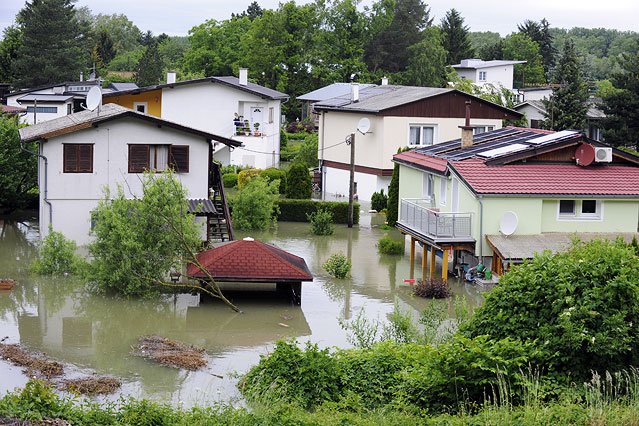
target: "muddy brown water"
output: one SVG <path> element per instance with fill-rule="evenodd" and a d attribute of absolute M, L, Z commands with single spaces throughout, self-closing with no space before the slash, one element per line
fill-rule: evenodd
<path fill-rule="evenodd" d="M 15 278 L 19 283 L 11 292 L 0 292 L 0 339 L 6 337 L 4 343 L 17 344 L 65 364 L 65 380 L 96 374 L 115 376 L 124 382 L 119 393 L 94 398 L 99 401 L 119 399 L 120 395 L 149 398 L 189 406 L 217 401 L 241 403 L 241 397 L 236 388 L 237 377 L 259 361 L 260 355 L 270 352 L 277 340 L 295 338 L 301 342 L 310 341 L 324 347 L 350 347 L 346 333 L 339 325 L 339 319 L 350 319 L 364 307 L 367 318 L 384 320 L 393 309 L 394 299 L 406 311 L 417 317 L 427 305 L 427 300 L 412 296 L 409 285 L 403 281 L 411 276 L 407 243 L 405 256 L 383 256 L 377 253 L 375 243 L 386 233 L 399 240 L 403 237 L 396 231 L 381 231 L 384 216 L 363 213 L 360 225 L 350 229 L 343 225 L 337 226 L 334 236 L 324 237 L 312 236 L 306 223 L 279 223 L 276 230 L 263 233 L 239 233 L 238 237 L 251 236 L 304 258 L 314 276 L 314 282 L 302 283 L 302 306 L 293 306 L 275 295 L 274 286 L 245 283 L 229 287 L 224 293 L 245 312 L 239 315 L 218 302 L 193 295 L 167 295 L 158 300 L 128 300 L 94 295 L 84 290 L 84 283 L 73 277 L 39 277 L 28 273 L 28 265 L 36 255 L 39 238 L 37 218 L 30 214 L 0 219 L 0 277 Z M 207 367 L 197 371 L 180 370 L 159 365 L 130 354 L 139 336 L 155 334 L 205 348 L 209 362 Z M 323 271 L 322 264 L 331 254 L 340 251 L 352 259 L 352 279 L 334 280 Z M 0 359 L 0 395 L 23 385 L 29 380 L 21 368 Z M 472 308 L 483 301 L 482 289 L 450 279 L 453 295 L 465 296 Z M 415 276 L 420 277 L 421 256 L 417 255 Z"/>

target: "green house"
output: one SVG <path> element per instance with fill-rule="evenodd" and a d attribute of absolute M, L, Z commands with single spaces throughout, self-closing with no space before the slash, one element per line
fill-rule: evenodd
<path fill-rule="evenodd" d="M 443 252 L 443 275 L 445 279 L 450 265 L 491 265 L 493 272 L 499 275 L 513 263 L 518 263 L 545 249 L 556 251 L 563 249 L 576 237 L 583 239 L 624 237 L 630 239 L 637 234 L 639 219 L 639 157 L 590 139 L 575 131 L 550 132 L 542 130 L 509 127 L 473 136 L 464 128 L 462 138 L 398 154 L 392 158 L 400 169 L 398 229 L 411 237 L 411 261 L 414 261 L 414 243 L 419 242 L 431 251 L 431 275 L 434 270 L 435 252 Z M 425 274 L 427 260 L 423 260 Z"/>

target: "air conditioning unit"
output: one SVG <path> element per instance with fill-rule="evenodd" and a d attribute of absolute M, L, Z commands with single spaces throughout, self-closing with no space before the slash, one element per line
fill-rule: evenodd
<path fill-rule="evenodd" d="M 595 162 L 612 162 L 612 148 L 606 147 L 595 147 Z"/>

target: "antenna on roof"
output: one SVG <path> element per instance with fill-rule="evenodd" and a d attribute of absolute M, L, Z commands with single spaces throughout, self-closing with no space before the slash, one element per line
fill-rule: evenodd
<path fill-rule="evenodd" d="M 98 114 L 100 113 L 100 109 L 102 102 L 102 94 L 101 90 L 99 86 L 93 86 L 89 91 L 86 97 L 86 106 L 83 106 L 83 108 L 93 111 L 98 110 Z"/>

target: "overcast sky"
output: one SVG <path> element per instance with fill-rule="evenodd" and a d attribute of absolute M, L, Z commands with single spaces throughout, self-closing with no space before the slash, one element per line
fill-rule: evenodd
<path fill-rule="evenodd" d="M 516 25 L 526 19 L 539 20 L 545 17 L 553 27 L 571 28 L 576 27 L 598 28 L 599 27 L 622 30 L 639 31 L 639 0 L 633 0 L 536 0 L 523 2 L 508 0 L 447 0 L 427 2 L 431 8 L 431 13 L 437 25 L 449 8 L 456 8 L 462 15 L 472 31 L 495 31 L 504 36 L 516 30 Z M 230 17 L 231 13 L 244 11 L 253 0 L 239 0 L 233 1 L 211 0 L 77 0 L 76 6 L 88 6 L 94 14 L 101 13 L 108 14 L 123 13 L 143 31 L 151 30 L 155 35 L 165 32 L 170 35 L 187 35 L 190 29 L 208 19 L 224 20 Z M 25 4 L 25 0 L 0 0 L 0 28 L 4 28 L 14 22 L 15 15 Z M 261 7 L 268 9 L 278 8 L 279 0 L 257 0 Z M 371 4 L 373 0 L 364 0 L 362 4 Z M 309 2 L 297 0 L 297 4 Z"/>

